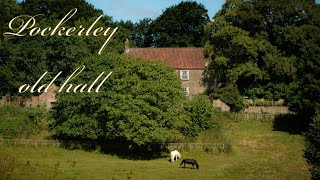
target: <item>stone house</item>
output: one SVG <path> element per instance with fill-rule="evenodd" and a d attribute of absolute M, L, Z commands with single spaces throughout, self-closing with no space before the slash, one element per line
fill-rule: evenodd
<path fill-rule="evenodd" d="M 48 109 L 50 109 L 55 106 L 56 100 L 56 92 L 59 88 L 54 84 L 48 89 L 48 92 L 44 92 L 42 93 L 38 96 L 32 96 L 25 99 L 25 98 L 17 96 L 12 97 L 8 96 L 4 96 L 1 98 L 0 99 L 0 106 L 5 105 L 11 104 L 12 103 L 16 103 L 20 105 L 20 106 L 29 107 L 38 107 L 43 106 Z"/>
<path fill-rule="evenodd" d="M 60 88 L 53 84 L 48 90 L 48 92 L 44 92 L 42 93 L 38 96 L 33 96 L 29 98 L 25 101 L 25 106 L 28 107 L 36 107 L 43 106 L 48 109 L 50 109 L 55 106 L 56 100 L 56 91 Z"/>
<path fill-rule="evenodd" d="M 203 73 L 206 65 L 207 61 L 204 56 L 204 49 L 202 48 L 189 47 L 181 48 L 129 48 L 128 44 L 128 40 L 126 40 L 126 44 L 125 53 L 131 56 L 138 57 L 146 59 L 153 61 L 158 61 L 163 63 L 175 69 L 176 74 L 179 76 L 182 82 L 182 91 L 190 98 L 194 96 L 204 92 L 205 88 L 202 82 Z"/>

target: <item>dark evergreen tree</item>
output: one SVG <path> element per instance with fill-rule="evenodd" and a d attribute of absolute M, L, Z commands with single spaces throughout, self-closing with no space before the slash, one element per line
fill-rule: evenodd
<path fill-rule="evenodd" d="M 225 88 L 230 86 L 238 88 L 241 94 L 254 98 L 279 99 L 285 99 L 292 104 L 296 102 L 292 96 L 288 96 L 298 85 L 302 79 L 301 75 L 305 73 L 304 64 L 308 62 L 316 61 L 318 54 L 319 42 L 318 38 L 319 26 L 319 6 L 313 1 L 302 1 L 298 0 L 290 1 L 275 1 L 271 0 L 265 1 L 252 0 L 250 1 L 232 0 L 226 2 L 221 10 L 215 15 L 214 22 L 208 24 L 206 28 L 206 53 L 209 57 L 210 61 L 205 74 L 205 81 L 208 87 L 208 93 L 214 93 L 218 89 Z M 298 107 L 296 104 L 291 107 Z"/>
<path fill-rule="evenodd" d="M 209 18 L 207 13 L 207 9 L 203 5 L 196 2 L 190 1 L 185 1 L 187 2 L 182 2 L 177 5 L 168 8 L 156 19 L 150 24 L 148 35 L 152 37 L 152 42 L 151 46 L 156 47 L 199 47 L 203 46 L 204 28 L 208 21 L 209 23 Z"/>

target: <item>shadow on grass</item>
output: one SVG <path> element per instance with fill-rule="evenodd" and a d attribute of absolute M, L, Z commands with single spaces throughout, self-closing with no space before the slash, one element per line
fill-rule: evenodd
<path fill-rule="evenodd" d="M 188 169 L 195 169 L 198 170 L 194 167 L 185 167 L 181 166 L 183 167 L 180 166 L 179 168 Z"/>
<path fill-rule="evenodd" d="M 308 121 L 306 120 L 302 117 L 295 114 L 278 114 L 280 115 L 276 115 L 273 122 L 273 130 L 276 131 L 280 131 L 287 132 L 291 134 L 302 134 L 302 133 L 307 131 L 308 129 Z"/>
<path fill-rule="evenodd" d="M 113 142 L 107 142 L 109 143 L 98 141 L 74 141 L 62 140 L 60 144 L 60 147 L 66 149 L 72 150 L 79 149 L 87 151 L 98 151 L 107 154 L 118 156 L 118 157 L 123 159 L 138 160 L 148 160 L 162 158 L 167 157 L 169 156 L 165 153 L 169 151 L 165 145 L 160 145 L 156 144 L 154 145 L 136 146 L 129 144 L 125 142 L 121 143 Z"/>
<path fill-rule="evenodd" d="M 169 157 L 163 153 L 168 151 L 166 147 L 165 146 L 157 145 L 142 146 L 136 147 L 131 146 L 133 145 L 123 144 L 103 144 L 105 145 L 101 145 L 101 152 L 108 154 L 115 155 L 122 159 L 139 160 L 149 160 L 167 157 Z"/>

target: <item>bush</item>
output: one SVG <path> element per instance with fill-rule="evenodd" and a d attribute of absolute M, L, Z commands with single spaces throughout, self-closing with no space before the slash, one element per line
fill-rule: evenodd
<path fill-rule="evenodd" d="M 61 139 L 84 140 L 107 142 L 126 143 L 130 144 L 134 147 L 172 142 L 183 136 L 181 129 L 187 125 L 188 117 L 186 117 L 183 107 L 183 103 L 187 100 L 181 90 L 181 82 L 172 69 L 162 64 L 128 56 L 108 53 L 101 55 L 92 56 L 82 60 L 82 62 L 87 67 L 77 78 L 73 80 L 73 84 L 89 84 L 102 72 L 108 73 L 112 71 L 111 75 L 105 82 L 98 93 L 94 92 L 89 93 L 85 92 L 81 93 L 65 92 L 58 93 L 58 100 L 53 112 L 55 120 L 53 127 L 56 136 Z"/>
<path fill-rule="evenodd" d="M 229 106 L 230 106 L 231 111 L 236 111 L 236 112 L 241 110 L 246 107 L 245 106 L 244 98 L 240 95 L 240 93 L 238 89 L 234 87 L 227 87 L 219 89 L 212 94 L 211 95 L 212 97 L 216 99 L 220 99 L 224 102 Z"/>
<path fill-rule="evenodd" d="M 6 138 L 16 138 L 19 136 L 23 136 L 27 137 L 30 135 L 35 134 L 46 128 L 47 128 L 47 121 L 49 118 L 49 114 L 45 109 L 37 108 L 23 108 L 16 105 L 7 105 L 0 107 L 0 134 L 4 136 Z"/>
<path fill-rule="evenodd" d="M 312 167 L 310 170 L 312 177 L 312 179 L 320 179 L 320 114 L 318 113 L 316 117 L 313 120 L 313 121 L 310 126 L 309 133 L 308 131 L 305 135 L 305 138 L 306 148 L 304 152 L 304 156 L 309 164 L 313 166 Z"/>
<path fill-rule="evenodd" d="M 211 117 L 214 111 L 213 105 L 212 104 L 208 97 L 206 96 L 200 95 L 202 96 L 197 96 L 185 104 L 185 108 L 188 113 L 189 118 L 190 116 L 191 122 L 190 129 L 186 129 L 188 136 L 189 136 L 193 137 L 198 135 L 198 133 L 211 127 Z"/>

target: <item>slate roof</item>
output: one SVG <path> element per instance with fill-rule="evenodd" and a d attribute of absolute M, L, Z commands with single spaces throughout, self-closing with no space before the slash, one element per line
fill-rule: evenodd
<path fill-rule="evenodd" d="M 204 69 L 206 64 L 206 60 L 204 56 L 204 50 L 203 48 L 199 48 L 191 47 L 190 48 L 186 47 L 187 48 L 131 48 L 127 49 L 126 54 L 128 54 L 135 57 L 139 57 L 151 60 L 159 61 L 166 64 L 175 69 L 179 70 L 183 69 L 188 70 L 202 70 Z"/>

